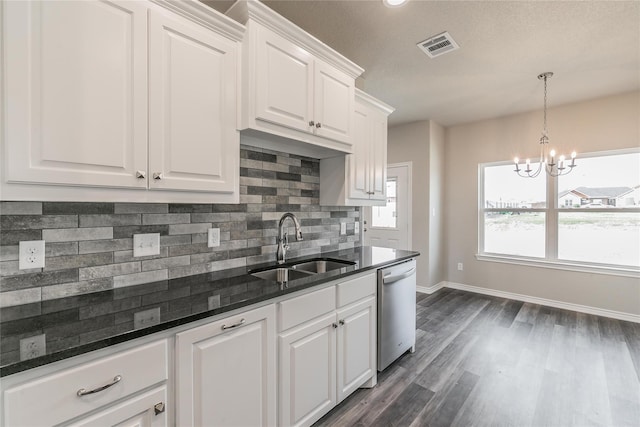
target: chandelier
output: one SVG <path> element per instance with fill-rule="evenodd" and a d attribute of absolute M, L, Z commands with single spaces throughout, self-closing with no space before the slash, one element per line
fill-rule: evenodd
<path fill-rule="evenodd" d="M 546 72 L 539 75 L 537 79 L 544 80 L 544 124 L 541 138 L 540 139 L 541 151 L 540 158 L 537 169 L 531 169 L 531 160 L 526 158 L 524 169 L 521 169 L 518 157 L 514 158 L 515 167 L 515 171 L 519 176 L 524 177 L 534 178 L 538 176 L 544 167 L 547 174 L 554 177 L 566 175 L 572 171 L 575 166 L 576 151 L 572 151 L 570 161 L 566 159 L 564 155 L 560 155 L 556 160 L 556 151 L 552 149 L 547 157 L 547 151 L 549 140 L 547 126 L 547 80 L 553 76 L 553 72 Z"/>

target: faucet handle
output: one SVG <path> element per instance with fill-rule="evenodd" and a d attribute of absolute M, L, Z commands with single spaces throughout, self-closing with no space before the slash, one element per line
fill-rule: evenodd
<path fill-rule="evenodd" d="M 282 242 L 285 249 L 289 249 L 288 238 L 288 236 L 286 230 L 283 234 L 283 237 Z"/>

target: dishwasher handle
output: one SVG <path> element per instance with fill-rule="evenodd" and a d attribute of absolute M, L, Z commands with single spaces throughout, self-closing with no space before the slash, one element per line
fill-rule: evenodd
<path fill-rule="evenodd" d="M 383 278 L 383 284 L 388 285 L 408 277 L 414 274 L 416 270 L 416 268 L 415 267 L 402 273 L 395 275 L 390 274 L 388 275 L 384 275 Z"/>

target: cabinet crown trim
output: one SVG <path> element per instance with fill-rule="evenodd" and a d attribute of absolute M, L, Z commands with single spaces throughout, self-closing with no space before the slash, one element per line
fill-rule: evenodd
<path fill-rule="evenodd" d="M 292 22 L 277 13 L 257 0 L 237 0 L 226 13 L 226 15 L 245 25 L 251 20 L 257 22 L 273 31 L 292 42 L 308 50 L 315 56 L 327 62 L 355 79 L 363 73 L 364 69 L 343 56 L 332 48 L 302 29 Z"/>
<path fill-rule="evenodd" d="M 394 112 L 395 108 L 357 88 L 355 90 L 356 101 L 363 101 L 381 110 L 388 115 Z"/>
<path fill-rule="evenodd" d="M 150 0 L 151 2 L 159 5 L 164 8 L 172 11 L 207 28 L 235 41 L 241 42 L 245 32 L 245 26 L 220 13 L 201 2 L 196 0 Z"/>

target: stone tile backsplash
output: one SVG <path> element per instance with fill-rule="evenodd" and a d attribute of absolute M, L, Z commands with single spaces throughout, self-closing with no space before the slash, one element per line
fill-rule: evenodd
<path fill-rule="evenodd" d="M 235 205 L 205 204 L 152 204 L 134 203 L 0 202 L 0 307 L 5 307 L 118 288 L 271 261 L 275 261 L 277 222 L 284 212 L 294 212 L 301 223 L 304 240 L 300 242 L 291 239 L 289 257 L 355 247 L 360 237 L 354 234 L 354 223 L 359 220 L 360 210 L 356 207 L 333 207 L 319 206 L 319 160 L 245 146 L 241 146 L 240 203 Z M 41 269 L 18 270 L 18 243 L 26 240 L 45 240 L 45 267 Z M 133 234 L 160 233 L 160 255 L 133 258 Z M 220 227 L 220 247 L 207 248 L 207 230 Z M 340 223 L 346 223 L 347 235 L 340 235 Z"/>

